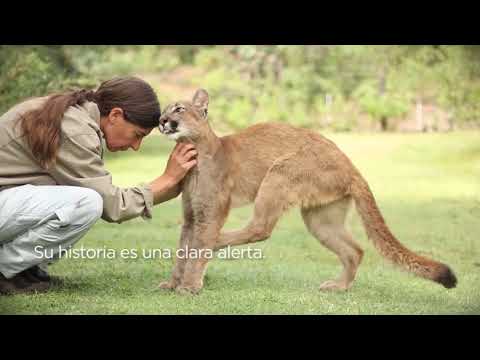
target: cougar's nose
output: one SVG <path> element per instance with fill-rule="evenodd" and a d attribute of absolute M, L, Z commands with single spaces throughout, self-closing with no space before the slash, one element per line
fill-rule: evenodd
<path fill-rule="evenodd" d="M 167 121 L 168 121 L 167 117 L 161 116 L 159 120 L 160 125 L 164 126 Z"/>

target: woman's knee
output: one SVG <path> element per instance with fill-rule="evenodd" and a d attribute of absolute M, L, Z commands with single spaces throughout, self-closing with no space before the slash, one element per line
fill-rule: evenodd
<path fill-rule="evenodd" d="M 70 202 L 56 212 L 60 219 L 60 220 L 65 222 L 65 225 L 74 225 L 91 226 L 102 216 L 103 210 L 103 200 L 100 194 L 94 190 L 87 188 L 76 187 L 78 188 L 71 189 L 70 197 L 74 202 Z"/>
<path fill-rule="evenodd" d="M 88 222 L 94 223 L 102 217 L 103 211 L 103 199 L 99 193 L 94 190 L 86 188 L 82 190 L 83 192 L 82 206 L 84 211 L 87 215 Z"/>

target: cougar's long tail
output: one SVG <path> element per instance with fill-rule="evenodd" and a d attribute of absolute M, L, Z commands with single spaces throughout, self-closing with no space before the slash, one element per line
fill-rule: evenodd
<path fill-rule="evenodd" d="M 355 177 L 351 187 L 351 193 L 366 230 L 368 236 L 373 242 L 377 250 L 387 259 L 398 266 L 419 276 L 436 282 L 441 284 L 446 288 L 452 288 L 456 286 L 457 281 L 456 277 L 450 268 L 446 265 L 416 254 L 408 249 L 399 242 L 391 232 L 387 226 L 381 213 L 377 205 L 374 197 L 366 181 L 358 173 Z"/>

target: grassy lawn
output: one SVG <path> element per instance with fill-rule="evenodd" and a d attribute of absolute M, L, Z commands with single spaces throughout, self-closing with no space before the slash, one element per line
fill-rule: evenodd
<path fill-rule="evenodd" d="M 51 273 L 66 277 L 66 286 L 47 293 L 31 296 L 0 297 L 0 312 L 14 314 L 457 314 L 480 313 L 480 149 L 479 132 L 460 132 L 447 134 L 328 134 L 351 158 L 369 182 L 387 222 L 400 241 L 413 250 L 448 264 L 454 269 L 459 281 L 457 288 L 450 290 L 395 269 L 382 259 L 368 240 L 355 211 L 350 216 L 349 227 L 366 252 L 354 286 L 346 293 L 324 293 L 317 290 L 320 283 L 337 275 L 341 268 L 337 258 L 307 233 L 298 210 L 293 210 L 282 218 L 269 241 L 254 246 L 262 250 L 264 259 L 215 259 L 210 265 L 204 290 L 198 297 L 184 297 L 157 290 L 156 285 L 170 275 L 173 259 L 123 258 L 118 255 L 121 249 L 135 249 L 140 256 L 143 250 L 160 249 L 175 249 L 180 230 L 181 211 L 179 198 L 157 206 L 152 221 L 148 222 L 138 219 L 118 225 L 101 221 L 76 245 L 96 249 L 115 249 L 117 256 L 113 259 L 64 259 L 51 267 Z M 168 154 L 173 144 L 160 136 L 151 135 L 138 153 L 110 154 L 106 162 L 116 184 L 126 186 L 148 181 L 163 172 Z M 250 218 L 251 206 L 232 211 L 226 229 L 241 228 Z"/>

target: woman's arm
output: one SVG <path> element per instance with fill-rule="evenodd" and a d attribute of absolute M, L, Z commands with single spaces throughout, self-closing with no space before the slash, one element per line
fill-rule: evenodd
<path fill-rule="evenodd" d="M 112 175 L 105 169 L 101 153 L 101 145 L 96 134 L 86 135 L 80 134 L 66 139 L 58 151 L 56 165 L 48 171 L 58 184 L 76 186 L 87 187 L 97 191 L 103 197 L 104 207 L 102 217 L 105 221 L 119 223 L 140 216 L 144 218 L 151 218 L 153 205 L 170 199 L 179 195 L 179 182 L 196 162 L 193 158 L 196 154 L 192 149 L 191 145 L 181 144 L 177 145 L 170 156 L 164 174 L 149 184 L 143 184 L 136 186 L 124 188 L 118 187 L 112 184 Z"/>

